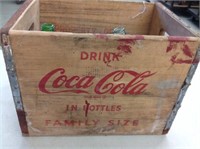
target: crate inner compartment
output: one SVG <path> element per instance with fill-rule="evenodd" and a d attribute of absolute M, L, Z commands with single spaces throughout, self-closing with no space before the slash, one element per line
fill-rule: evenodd
<path fill-rule="evenodd" d="M 86 33 L 91 33 L 112 34 L 114 29 L 120 27 L 125 29 L 126 34 L 135 35 L 166 35 L 166 33 L 170 35 L 169 31 L 174 35 L 183 35 L 183 32 L 176 29 L 172 26 L 166 24 L 166 19 L 172 22 L 172 25 L 181 24 L 163 9 L 162 11 L 163 7 L 152 3 L 140 3 L 120 1 L 88 1 L 78 0 L 74 1 L 70 0 L 34 0 L 25 11 L 17 22 L 12 29 L 17 30 L 40 30 L 41 24 L 46 23 L 51 23 L 55 25 L 55 31 L 58 32 Z M 162 18 L 166 16 L 169 18 Z"/>

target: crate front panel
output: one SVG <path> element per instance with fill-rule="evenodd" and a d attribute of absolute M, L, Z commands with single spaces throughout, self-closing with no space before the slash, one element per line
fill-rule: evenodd
<path fill-rule="evenodd" d="M 22 32 L 19 34 L 11 34 L 11 41 L 16 69 L 26 115 L 30 135 L 58 135 L 121 134 L 162 134 L 165 125 L 168 117 L 175 103 L 181 87 L 183 84 L 191 64 L 194 62 L 195 50 L 198 46 L 195 42 L 183 41 L 151 40 L 140 38 L 143 36 L 119 36 L 96 34 L 85 35 L 79 34 L 45 33 L 38 32 L 29 34 L 28 32 Z"/>

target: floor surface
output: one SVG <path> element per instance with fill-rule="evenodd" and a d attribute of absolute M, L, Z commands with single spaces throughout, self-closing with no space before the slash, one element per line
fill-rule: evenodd
<path fill-rule="evenodd" d="M 179 111 L 170 131 L 168 135 L 162 136 L 101 136 L 65 137 L 67 136 L 59 137 L 23 137 L 21 134 L 15 110 L 7 74 L 3 57 L 2 50 L 0 50 L 0 149 L 65 149 L 69 148 L 72 149 L 82 148 L 89 149 L 91 148 L 98 149 L 106 148 L 111 149 L 113 148 L 118 149 L 160 149 L 200 149 L 200 140 L 199 142 L 200 134 L 200 84 L 200 65 L 198 68 L 193 79 L 190 87 L 184 99 L 182 106 Z M 14 3 L 10 1 L 4 4 L 0 0 L 0 28 L 19 6 Z"/>

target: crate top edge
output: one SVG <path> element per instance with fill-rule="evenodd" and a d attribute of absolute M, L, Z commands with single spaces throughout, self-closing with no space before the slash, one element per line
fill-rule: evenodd
<path fill-rule="evenodd" d="M 94 38 L 104 40 L 110 40 L 125 39 L 142 40 L 150 40 L 167 41 L 172 41 L 183 42 L 187 41 L 192 42 L 199 42 L 200 44 L 200 37 L 184 36 L 168 36 L 150 35 L 136 35 L 138 34 L 132 35 L 128 34 L 124 35 L 116 34 L 110 34 L 92 33 L 82 33 L 64 32 L 53 32 L 35 31 L 17 30 L 10 30 L 9 33 L 9 35 L 26 36 L 33 36 L 31 37 L 38 36 L 43 37 L 48 36 L 52 36 L 57 37 L 55 36 L 66 37 L 71 37 L 90 38 Z"/>
<path fill-rule="evenodd" d="M 4 28 L 4 26 L 0 31 L 1 35 L 2 34 L 15 34 L 15 35 L 20 34 L 34 36 L 47 36 L 51 35 L 56 36 L 65 36 L 86 37 L 90 38 L 94 36 L 107 36 L 107 37 L 112 39 L 127 38 L 134 38 L 138 40 L 157 40 L 161 41 L 165 40 L 180 41 L 196 41 L 200 42 L 200 37 L 195 34 L 193 35 L 195 36 L 167 36 L 149 35 L 122 35 L 104 34 L 86 33 L 80 33 L 62 32 L 53 32 L 49 33 L 38 31 L 19 30 L 17 30 L 13 29 L 20 17 L 19 13 L 17 13 L 18 17 L 19 18 L 15 17 L 15 21 L 11 26 Z M 26 12 L 30 5 L 34 2 L 40 0 L 27 0 L 24 4 L 22 8 L 22 10 L 20 10 L 21 15 Z M 101 0 L 104 1 L 111 1 L 124 2 L 124 1 L 118 0 Z M 161 7 L 161 6 L 161 4 L 155 3 L 149 3 L 147 4 L 153 5 L 157 4 L 157 5 Z M 132 2 L 130 3 L 134 3 L 142 5 L 142 2 Z M 1 30 L 6 28 L 6 33 L 4 29 L 3 31 Z M 162 6 L 164 9 L 165 7 L 166 6 Z M 125 2 L 129 2 L 131 1 L 125 1 Z"/>

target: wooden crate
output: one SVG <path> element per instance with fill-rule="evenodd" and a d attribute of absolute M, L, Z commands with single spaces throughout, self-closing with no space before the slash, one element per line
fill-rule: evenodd
<path fill-rule="evenodd" d="M 200 40 L 195 34 L 182 24 L 176 16 L 160 3 L 153 4 L 116 1 L 66 0 L 27 0 L 24 4 L 5 26 L 1 30 L 1 38 L 5 61 L 15 103 L 21 129 L 23 134 L 32 136 L 49 135 L 115 135 L 120 134 L 124 135 L 129 134 L 166 134 L 170 128 L 194 73 L 199 61 L 199 52 L 198 48 Z M 56 24 L 56 32 L 44 32 L 40 31 L 40 25 L 45 22 Z M 119 26 L 123 26 L 128 34 L 124 35 L 112 34 L 112 30 Z"/>

